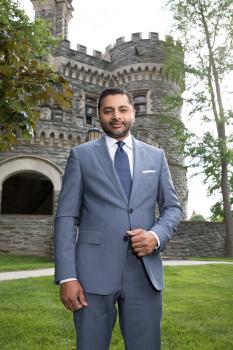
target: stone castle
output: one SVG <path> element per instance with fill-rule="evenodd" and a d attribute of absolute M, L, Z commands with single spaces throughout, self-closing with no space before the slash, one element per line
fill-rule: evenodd
<path fill-rule="evenodd" d="M 55 211 L 65 165 L 71 147 L 93 139 L 99 138 L 101 133 L 97 115 L 97 100 L 100 93 L 105 87 L 118 86 L 122 87 L 133 94 L 136 112 L 136 119 L 132 132 L 135 137 L 143 141 L 164 149 L 166 154 L 177 193 L 184 208 L 186 207 L 187 193 L 186 169 L 183 157 L 177 150 L 177 145 L 173 136 L 173 132 L 169 126 L 161 122 L 161 116 L 164 111 L 164 97 L 179 90 L 177 83 L 169 79 L 163 71 L 164 55 L 158 33 L 150 32 L 148 39 L 142 39 L 141 33 L 132 34 L 131 41 L 125 42 L 124 37 L 118 38 L 114 45 L 109 45 L 104 54 L 95 50 L 92 56 L 87 54 L 86 47 L 78 44 L 76 50 L 70 49 L 70 43 L 67 39 L 68 24 L 72 16 L 72 0 L 47 0 L 42 2 L 38 0 L 32 0 L 35 12 L 35 16 L 44 18 L 51 23 L 53 35 L 62 35 L 64 39 L 52 57 L 51 62 L 57 71 L 61 72 L 70 83 L 74 92 L 72 110 L 63 110 L 54 105 L 48 105 L 41 106 L 40 118 L 37 124 L 35 136 L 31 141 L 25 141 L 18 136 L 18 142 L 13 151 L 0 153 L 0 175 L 1 211 L 0 228 L 1 234 L 0 251 L 21 253 L 25 254 L 52 255 L 53 249 L 53 215 Z M 180 111 L 176 111 L 174 118 L 181 118 Z"/>

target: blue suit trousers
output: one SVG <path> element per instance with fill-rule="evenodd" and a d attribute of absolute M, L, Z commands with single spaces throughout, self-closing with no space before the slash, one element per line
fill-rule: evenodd
<path fill-rule="evenodd" d="M 106 295 L 92 294 L 86 293 L 88 306 L 74 313 L 74 319 L 77 336 L 77 350 L 109 350 L 113 328 L 115 324 L 118 309 L 119 322 L 126 350 L 160 350 L 161 325 L 162 313 L 162 292 L 155 289 L 147 275 L 142 260 L 130 251 L 128 251 L 124 272 L 117 288 L 113 293 Z"/>

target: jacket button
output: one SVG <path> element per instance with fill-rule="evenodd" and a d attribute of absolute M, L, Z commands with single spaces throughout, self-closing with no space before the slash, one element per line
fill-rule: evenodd
<path fill-rule="evenodd" d="M 133 209 L 131 208 L 129 208 L 128 211 L 129 214 L 133 213 Z"/>
<path fill-rule="evenodd" d="M 124 241 L 128 241 L 129 239 L 127 235 L 126 235 L 123 237 Z"/>

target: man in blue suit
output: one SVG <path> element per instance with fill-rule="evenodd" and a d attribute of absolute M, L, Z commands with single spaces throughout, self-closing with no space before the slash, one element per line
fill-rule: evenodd
<path fill-rule="evenodd" d="M 160 331 L 162 311 L 163 268 L 160 254 L 166 247 L 167 242 L 171 239 L 182 216 L 182 210 L 176 195 L 163 150 L 151 146 L 133 138 L 130 133 L 135 117 L 135 113 L 132 96 L 120 88 L 111 88 L 103 91 L 99 98 L 98 107 L 100 122 L 105 134 L 101 139 L 85 143 L 72 149 L 67 163 L 55 221 L 55 252 L 56 282 L 60 284 L 60 296 L 64 305 L 74 313 L 74 320 L 77 333 L 77 350 L 109 350 L 111 337 L 116 318 L 116 304 L 118 309 L 121 330 L 126 350 L 160 350 Z M 160 214 L 158 218 L 154 215 L 158 205 Z"/>

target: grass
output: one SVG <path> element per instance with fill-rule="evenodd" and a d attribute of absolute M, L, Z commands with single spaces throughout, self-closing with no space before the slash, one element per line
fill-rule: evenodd
<path fill-rule="evenodd" d="M 46 268 L 50 268 L 54 266 L 54 264 L 52 261 L 45 257 L 27 256 L 23 256 L 15 255 L 4 253 L 0 253 L 0 272 L 14 271 L 23 270 L 29 270 Z"/>
<path fill-rule="evenodd" d="M 162 350 L 233 350 L 233 281 L 232 277 L 233 271 L 233 265 L 207 265 L 203 266 L 165 267 L 165 273 L 166 287 L 164 293 L 164 304 Z M 64 309 L 59 300 L 59 292 L 58 287 L 54 285 L 52 277 L 44 277 L 0 282 L 0 306 L 1 310 L 0 317 L 1 330 L 0 337 L 0 350 L 71 350 L 75 348 L 75 336 L 73 326 L 72 314 Z M 117 322 L 113 335 L 111 350 L 124 350 L 123 343 Z"/>
<path fill-rule="evenodd" d="M 166 267 L 167 284 L 164 296 L 163 349 L 164 350 L 232 350 L 233 348 L 233 281 L 232 277 L 233 269 L 233 265 L 208 265 L 192 267 L 190 266 L 182 267 Z"/>

